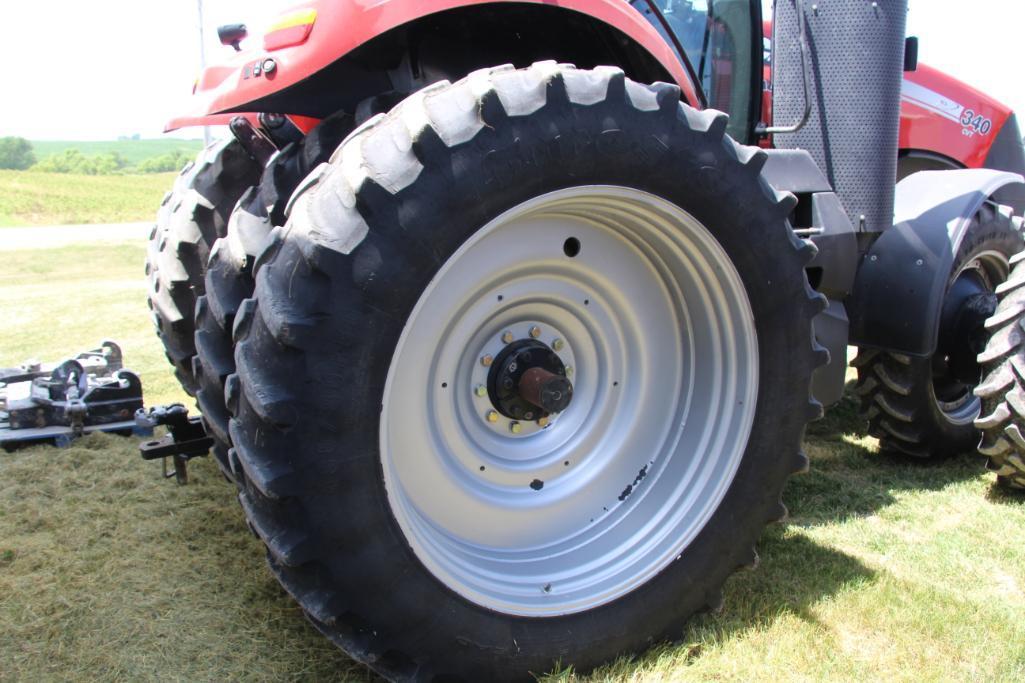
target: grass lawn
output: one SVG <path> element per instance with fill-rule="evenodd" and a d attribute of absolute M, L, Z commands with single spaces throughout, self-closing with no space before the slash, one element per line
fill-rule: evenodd
<path fill-rule="evenodd" d="M 179 150 L 195 155 L 204 147 L 202 139 L 190 140 L 168 137 L 154 139 L 103 141 L 31 141 L 35 156 L 40 160 L 48 156 L 61 153 L 67 149 L 78 149 L 83 155 L 90 156 L 112 153 L 117 153 L 123 157 L 129 165 L 135 165 L 141 161 Z"/>
<path fill-rule="evenodd" d="M 813 471 L 792 480 L 783 496 L 792 514 L 788 523 L 767 529 L 759 543 L 760 567 L 737 574 L 727 584 L 723 611 L 694 618 L 677 644 L 660 646 L 635 660 L 622 660 L 585 678 L 564 670 L 551 675 L 552 680 L 640 681 L 687 680 L 924 680 L 1025 680 L 1025 499 L 996 491 L 980 459 L 970 455 L 932 467 L 880 455 L 875 440 L 864 436 L 850 397 L 812 428 L 806 443 Z M 263 566 L 263 549 L 247 530 L 233 493 L 208 458 L 193 463 L 191 485 L 181 488 L 159 479 L 159 465 L 140 461 L 133 440 L 94 434 L 66 450 L 38 447 L 0 457 L 0 680 L 364 680 L 372 678 L 312 629 Z M 141 245 L 5 253 L 0 275 L 0 367 L 14 364 L 31 355 L 50 361 L 109 337 L 122 343 L 129 366 L 142 375 L 149 403 L 182 399 L 147 318 Z"/>
<path fill-rule="evenodd" d="M 99 176 L 0 170 L 0 226 L 45 225 L 148 221 L 154 219 L 161 200 L 173 184 L 176 173 Z"/>

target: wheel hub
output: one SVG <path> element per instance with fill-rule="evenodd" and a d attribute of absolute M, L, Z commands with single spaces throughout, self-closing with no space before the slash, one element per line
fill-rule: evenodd
<path fill-rule="evenodd" d="M 996 251 L 986 251 L 978 254 L 958 271 L 945 296 L 941 317 L 937 348 L 932 364 L 933 379 L 932 390 L 940 409 L 952 420 L 962 423 L 971 422 L 979 412 L 979 399 L 972 394 L 981 377 L 981 368 L 977 362 L 977 355 L 983 351 L 989 336 L 984 323 L 996 310 L 997 298 L 994 292 L 997 285 L 1006 279 L 1009 269 L 1006 256 Z"/>
<path fill-rule="evenodd" d="M 550 322 L 525 319 L 508 323 L 495 331 L 477 353 L 471 377 L 474 413 L 489 430 L 506 438 L 528 437 L 548 428 L 569 408 L 573 395 L 574 351 L 565 334 Z"/>
<path fill-rule="evenodd" d="M 950 376 L 961 384 L 974 385 L 979 381 L 981 370 L 975 358 L 985 347 L 988 336 L 984 326 L 985 321 L 996 311 L 997 297 L 993 292 L 993 287 L 986 282 L 977 269 L 968 269 L 958 277 L 948 291 L 942 313 L 939 340 L 939 350 L 948 359 L 947 364 Z"/>
<path fill-rule="evenodd" d="M 566 374 L 565 365 L 554 350 L 542 342 L 532 339 L 517 340 L 504 348 L 492 364 L 488 377 L 487 389 L 489 397 L 499 413 L 514 420 L 539 420 L 564 410 L 568 407 L 572 398 L 572 385 Z"/>

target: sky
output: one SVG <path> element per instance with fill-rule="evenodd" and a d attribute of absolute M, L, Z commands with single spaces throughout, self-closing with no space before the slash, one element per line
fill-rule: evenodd
<path fill-rule="evenodd" d="M 167 119 L 180 110 L 200 69 L 198 0 L 4 0 L 0 5 L 0 55 L 6 61 L 0 98 L 0 136 L 16 135 L 34 139 L 104 140 L 124 135 L 159 136 Z M 1022 30 L 1025 25 L 1025 0 L 910 0 L 908 33 L 920 37 L 920 60 L 971 84 L 1025 113 L 1025 58 L 1022 51 Z M 251 34 L 257 34 L 280 9 L 294 4 L 295 0 L 203 0 L 207 59 L 211 62 L 231 49 L 218 44 L 215 28 L 222 23 L 247 22 Z M 188 130 L 177 135 L 199 138 L 200 130 Z"/>

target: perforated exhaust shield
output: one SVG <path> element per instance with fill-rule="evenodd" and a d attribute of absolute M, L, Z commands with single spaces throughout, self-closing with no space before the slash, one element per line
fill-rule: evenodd
<path fill-rule="evenodd" d="M 798 12 L 804 11 L 807 46 L 807 67 L 811 113 L 807 126 L 795 133 L 775 135 L 776 147 L 807 149 L 829 179 L 857 230 L 882 231 L 892 224 L 894 201 L 907 0 L 776 0 L 773 45 L 773 126 L 787 126 L 802 120 L 805 104 Z"/>

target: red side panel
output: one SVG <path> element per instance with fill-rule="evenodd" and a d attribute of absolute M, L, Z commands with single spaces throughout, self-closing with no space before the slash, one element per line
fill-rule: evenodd
<path fill-rule="evenodd" d="M 899 144 L 900 150 L 922 150 L 943 155 L 969 168 L 981 168 L 997 135 L 1011 114 L 1011 110 L 985 94 L 931 67 L 920 64 L 917 71 L 906 73 L 902 90 L 901 122 Z"/>
<path fill-rule="evenodd" d="M 303 134 L 307 134 L 320 123 L 321 119 L 304 116 L 295 115 L 291 115 L 288 118 Z"/>
<path fill-rule="evenodd" d="M 251 49 L 232 55 L 223 63 L 206 69 L 185 112 L 168 123 L 167 130 L 193 125 L 207 124 L 210 115 L 243 108 L 246 104 L 289 87 L 322 69 L 360 45 L 393 28 L 427 15 L 456 8 L 489 3 L 496 0 L 313 0 L 298 7 L 316 10 L 316 20 L 305 43 L 275 50 Z M 559 7 L 587 14 L 616 28 L 637 42 L 661 63 L 680 87 L 688 102 L 697 103 L 699 99 L 684 67 L 671 49 L 644 17 L 622 0 L 514 0 Z M 267 58 L 274 58 L 274 68 L 269 74 L 261 67 Z"/>

